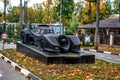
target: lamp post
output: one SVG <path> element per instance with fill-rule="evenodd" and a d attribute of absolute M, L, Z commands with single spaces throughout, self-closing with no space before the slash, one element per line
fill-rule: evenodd
<path fill-rule="evenodd" d="M 8 35 L 6 33 L 6 0 L 4 0 L 4 13 L 3 26 L 3 30 L 2 37 L 3 43 L 2 50 L 4 50 L 5 38 L 6 40 Z"/>
<path fill-rule="evenodd" d="M 4 0 L 4 14 L 3 27 L 3 31 L 5 34 L 6 28 L 6 0 Z"/>
<path fill-rule="evenodd" d="M 28 0 L 24 0 L 24 23 L 27 24 L 27 8 Z"/>
<path fill-rule="evenodd" d="M 62 0 L 60 0 L 60 24 L 62 21 Z"/>
<path fill-rule="evenodd" d="M 118 0 L 118 5 L 119 3 L 118 7 L 119 5 L 119 23 L 120 21 L 120 0 Z"/>
<path fill-rule="evenodd" d="M 22 0 L 20 0 L 20 33 L 22 30 L 23 21 L 22 12 Z"/>
<path fill-rule="evenodd" d="M 60 0 L 60 23 L 62 30 L 62 34 L 64 34 L 64 28 L 62 24 L 62 0 Z"/>

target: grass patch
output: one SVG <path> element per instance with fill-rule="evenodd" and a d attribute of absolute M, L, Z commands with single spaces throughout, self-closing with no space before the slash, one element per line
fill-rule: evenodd
<path fill-rule="evenodd" d="M 96 79 L 103 79 L 104 77 L 104 75 L 94 75 L 93 77 Z"/>
<path fill-rule="evenodd" d="M 2 52 L 2 54 L 9 58 L 13 61 L 17 63 L 17 64 L 30 71 L 34 74 L 41 78 L 41 79 L 46 80 L 120 80 L 120 65 L 112 63 L 106 62 L 100 60 L 96 60 L 95 64 L 53 64 L 47 65 L 38 60 L 27 56 L 18 52 L 17 53 L 15 49 L 7 49 Z"/>

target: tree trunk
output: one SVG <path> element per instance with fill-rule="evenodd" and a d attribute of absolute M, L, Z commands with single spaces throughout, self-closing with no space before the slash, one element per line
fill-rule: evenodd
<path fill-rule="evenodd" d="M 99 7 L 100 1 L 98 0 L 97 1 L 96 8 L 97 6 L 96 13 L 96 29 L 95 33 L 94 46 L 97 51 L 98 49 L 98 37 L 99 25 Z"/>

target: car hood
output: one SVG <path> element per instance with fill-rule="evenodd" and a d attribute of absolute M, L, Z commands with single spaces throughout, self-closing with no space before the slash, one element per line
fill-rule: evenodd
<path fill-rule="evenodd" d="M 45 38 L 46 39 L 48 39 L 46 40 L 54 46 L 60 46 L 57 40 L 58 35 L 56 34 L 47 34 L 43 35 Z"/>

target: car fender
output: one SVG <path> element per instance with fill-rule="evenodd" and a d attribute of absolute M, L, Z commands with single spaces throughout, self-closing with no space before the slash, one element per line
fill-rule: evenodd
<path fill-rule="evenodd" d="M 24 33 L 24 40 L 26 43 L 29 36 L 30 34 L 31 36 L 31 30 L 27 28 L 26 28 L 22 30 L 21 34 Z"/>
<path fill-rule="evenodd" d="M 78 37 L 73 35 L 70 35 L 68 36 L 70 40 L 70 51 L 72 51 L 76 52 L 80 50 L 80 41 Z"/>
<path fill-rule="evenodd" d="M 73 43 L 75 45 L 80 45 L 80 39 L 76 36 L 72 35 L 67 36 L 69 37 L 71 43 Z"/>
<path fill-rule="evenodd" d="M 45 35 L 42 36 L 52 45 L 55 46 L 60 46 L 57 40 L 56 39 L 56 35 L 52 34 L 47 34 Z"/>

